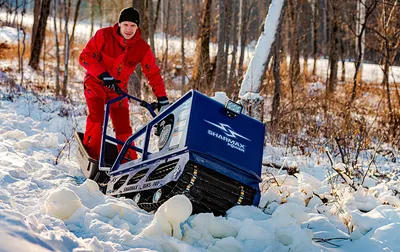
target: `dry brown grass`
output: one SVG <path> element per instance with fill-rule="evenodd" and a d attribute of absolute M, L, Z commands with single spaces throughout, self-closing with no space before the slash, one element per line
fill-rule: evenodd
<path fill-rule="evenodd" d="M 348 105 L 353 85 L 351 81 L 338 85 L 334 96 L 327 97 L 325 91 L 312 95 L 306 92 L 308 84 L 304 82 L 299 84 L 299 88 L 295 95 L 293 104 L 291 100 L 291 92 L 288 83 L 288 72 L 286 68 L 282 68 L 281 74 L 282 80 L 282 94 L 279 120 L 267 122 L 267 140 L 273 144 L 285 145 L 302 154 L 307 155 L 314 151 L 323 150 L 326 145 L 334 150 L 343 161 L 351 166 L 356 166 L 361 151 L 375 148 L 379 141 L 391 144 L 393 148 L 399 147 L 400 129 L 400 102 L 395 90 L 396 85 L 392 84 L 391 98 L 394 115 L 394 121 L 390 125 L 386 92 L 380 83 L 364 83 L 358 86 L 356 101 L 350 106 Z M 314 76 L 308 76 L 307 79 L 317 80 L 323 83 L 325 82 Z M 266 89 L 271 93 L 273 89 L 273 80 Z M 345 155 L 339 153 L 339 148 L 344 151 Z M 271 113 L 268 106 L 266 113 Z"/>

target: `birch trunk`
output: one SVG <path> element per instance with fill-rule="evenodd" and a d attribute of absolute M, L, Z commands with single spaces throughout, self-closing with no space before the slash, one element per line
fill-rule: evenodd
<path fill-rule="evenodd" d="M 264 77 L 265 71 L 274 52 L 273 47 L 273 43 L 276 37 L 279 25 L 282 23 L 285 4 L 287 0 L 272 0 L 269 10 L 264 22 L 264 29 L 257 43 L 253 57 L 248 68 L 240 89 L 239 95 L 245 108 L 246 108 L 250 116 L 251 116 L 262 121 L 263 117 L 263 106 L 264 102 L 259 93 L 261 89 L 261 84 Z"/>

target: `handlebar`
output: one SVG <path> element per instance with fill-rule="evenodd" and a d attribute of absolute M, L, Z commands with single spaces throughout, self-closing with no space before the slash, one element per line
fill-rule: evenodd
<path fill-rule="evenodd" d="M 157 107 L 157 102 L 149 103 L 146 101 L 142 100 L 127 93 L 122 90 L 118 90 L 118 92 L 117 93 L 121 96 L 116 99 L 122 99 L 126 97 L 129 99 L 133 100 L 139 103 L 139 105 L 147 109 L 153 117 L 155 117 L 157 116 L 155 112 L 154 111 Z"/>

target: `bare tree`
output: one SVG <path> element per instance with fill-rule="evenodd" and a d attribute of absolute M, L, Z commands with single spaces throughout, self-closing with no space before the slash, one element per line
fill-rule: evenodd
<path fill-rule="evenodd" d="M 183 0 L 180 0 L 180 25 L 181 43 L 181 67 L 182 71 L 181 82 L 181 87 L 182 93 L 184 92 L 185 76 L 185 54 L 184 49 L 185 51 L 184 43 L 185 39 L 184 24 L 184 5 Z"/>
<path fill-rule="evenodd" d="M 69 47 L 70 49 L 69 40 L 69 36 L 68 27 L 70 10 L 71 4 L 71 0 L 64 0 L 64 11 L 65 31 L 65 36 L 64 55 L 64 75 L 62 91 L 62 96 L 65 97 L 67 96 L 68 76 L 69 55 Z"/>
<path fill-rule="evenodd" d="M 19 71 L 21 75 L 21 85 L 23 84 L 24 78 L 23 55 L 24 57 L 26 47 L 25 42 L 26 37 L 26 33 L 23 27 L 23 22 L 24 16 L 26 12 L 26 0 L 23 0 L 23 8 L 21 12 L 21 19 L 18 28 L 18 47 L 19 65 Z M 22 42 L 22 49 L 20 49 L 20 31 L 22 31 L 23 35 Z"/>
<path fill-rule="evenodd" d="M 74 46 L 74 40 L 76 25 L 79 15 L 80 8 L 81 2 L 81 0 L 77 0 L 77 2 L 75 8 L 74 19 L 71 35 L 69 39 L 70 43 L 70 47 L 73 48 Z"/>
<path fill-rule="evenodd" d="M 33 44 L 32 42 L 31 54 L 29 64 L 30 67 L 35 70 L 38 70 L 39 64 L 39 60 L 43 43 L 45 36 L 46 27 L 47 23 L 47 19 L 49 14 L 50 8 L 50 4 L 51 0 L 43 0 L 40 7 L 40 14 L 38 18 L 36 31 L 36 35 L 32 36 Z M 36 6 L 36 1 L 35 4 Z"/>
<path fill-rule="evenodd" d="M 35 0 L 34 3 L 34 17 L 36 17 L 33 21 L 32 31 L 31 48 L 33 48 L 36 35 L 39 24 L 40 17 L 41 13 L 41 7 L 42 1 L 40 0 Z"/>
<path fill-rule="evenodd" d="M 230 88 L 227 86 L 228 82 L 227 74 L 228 70 L 227 68 L 228 66 L 228 56 L 230 52 L 231 37 L 232 23 L 232 18 L 233 20 L 232 14 L 234 2 L 230 4 L 226 4 L 225 28 L 226 33 L 225 40 L 225 49 L 223 57 L 223 61 L 224 71 L 221 72 L 223 84 L 223 89 L 220 89 L 225 92 Z"/>
<path fill-rule="evenodd" d="M 313 0 L 311 4 L 312 10 L 312 46 L 313 44 L 312 52 L 314 61 L 313 62 L 313 66 L 312 75 L 316 75 L 316 66 L 317 60 L 318 42 L 317 44 L 318 38 L 318 18 L 319 0 Z"/>
<path fill-rule="evenodd" d="M 100 28 L 104 27 L 103 26 L 103 5 L 102 7 L 103 3 L 102 5 L 103 1 L 101 0 L 97 0 L 98 8 L 99 8 Z"/>
<path fill-rule="evenodd" d="M 281 96 L 282 96 L 281 91 L 280 69 L 281 55 L 281 32 L 285 14 L 286 10 L 287 10 L 286 5 L 286 1 L 283 7 L 282 6 L 281 14 L 275 36 L 273 48 L 274 60 L 273 68 L 274 86 L 273 99 L 272 103 L 271 120 L 272 124 L 276 124 L 276 123 L 278 119 Z"/>
<path fill-rule="evenodd" d="M 337 81 L 338 59 L 338 46 L 339 42 L 338 35 L 339 26 L 338 7 L 339 9 L 337 2 L 333 1 L 329 1 L 329 8 L 332 14 L 332 17 L 330 31 L 330 43 L 329 60 L 330 72 L 326 91 L 328 96 L 329 95 L 333 94 L 336 88 Z"/>
<path fill-rule="evenodd" d="M 148 35 L 150 43 L 150 48 L 151 46 L 152 51 L 155 51 L 154 38 L 155 27 L 154 18 L 153 1 L 152 0 L 148 0 Z"/>
<path fill-rule="evenodd" d="M 90 34 L 90 38 L 93 37 L 94 31 L 94 22 L 95 10 L 94 6 L 95 8 L 94 1 L 96 0 L 90 0 L 90 4 L 91 12 L 90 10 L 91 16 L 91 25 Z"/>
<path fill-rule="evenodd" d="M 254 5 L 255 4 L 253 4 L 249 6 L 247 0 L 241 0 L 241 10 L 240 39 L 240 55 L 238 65 L 238 80 L 241 81 L 243 76 L 243 64 L 244 60 L 245 48 L 247 43 L 248 23 L 250 13 Z"/>
<path fill-rule="evenodd" d="M 59 78 L 60 74 L 60 51 L 58 34 L 57 27 L 57 21 L 56 23 L 58 8 L 58 0 L 55 0 L 53 3 L 53 15 L 54 33 L 55 37 L 56 57 L 56 62 L 57 60 L 55 72 L 56 82 L 56 95 L 57 97 L 60 93 L 60 82 Z"/>
<path fill-rule="evenodd" d="M 250 63 L 245 76 L 243 80 L 239 94 L 241 98 L 242 103 L 248 112 L 249 115 L 261 121 L 263 120 L 264 112 L 264 101 L 260 93 L 264 76 L 270 60 L 274 52 L 273 47 L 273 43 L 277 35 L 278 26 L 282 23 L 283 16 L 282 14 L 286 5 L 286 1 L 278 0 L 272 0 L 269 10 L 264 22 L 264 28 L 258 40 L 253 57 Z"/>
<path fill-rule="evenodd" d="M 274 88 L 272 106 L 271 115 L 271 119 L 272 125 L 275 125 L 279 119 L 279 111 L 281 96 L 281 91 L 280 70 L 280 59 L 281 61 L 280 52 L 280 33 L 276 33 L 278 34 L 275 39 L 274 52 L 273 74 L 274 80 Z"/>
<path fill-rule="evenodd" d="M 239 0 L 234 0 L 233 3 L 233 8 L 232 12 L 233 18 L 233 25 L 232 29 L 233 33 L 232 35 L 233 39 L 233 47 L 232 54 L 231 52 L 232 57 L 229 75 L 228 82 L 228 88 L 227 92 L 229 96 L 233 94 L 234 84 L 235 75 L 236 71 L 236 61 L 238 42 L 238 36 L 239 8 Z"/>
<path fill-rule="evenodd" d="M 196 52 L 194 60 L 194 66 L 193 68 L 191 85 L 192 89 L 198 90 L 204 93 L 209 92 L 210 86 L 209 87 L 210 79 L 210 58 L 209 54 L 210 32 L 210 17 L 212 0 L 204 0 L 203 5 L 201 21 L 198 33 L 196 45 Z"/>
<path fill-rule="evenodd" d="M 290 27 L 289 31 L 291 35 L 291 41 L 289 51 L 290 49 L 290 54 L 289 77 L 289 84 L 291 91 L 291 96 L 292 102 L 294 102 L 295 96 L 296 91 L 299 91 L 300 69 L 300 62 L 299 60 L 300 54 L 299 39 L 300 41 L 299 35 L 300 17 L 301 11 L 300 0 L 288 0 L 288 15 L 290 23 Z"/>
<path fill-rule="evenodd" d="M 165 6 L 165 24 L 164 28 L 165 40 L 166 46 L 163 59 L 164 71 L 164 81 L 166 80 L 166 76 L 168 69 L 168 63 L 169 37 L 168 31 L 169 27 L 170 17 L 169 19 L 170 7 L 170 2 L 169 0 Z"/>
<path fill-rule="evenodd" d="M 154 22 L 154 26 L 153 30 L 156 31 L 158 21 L 159 17 L 161 2 L 161 0 L 157 0 L 157 4 L 155 14 Z"/>
<path fill-rule="evenodd" d="M 219 11 L 218 32 L 218 48 L 216 65 L 216 69 L 215 90 L 218 91 L 223 91 L 225 87 L 225 80 L 222 78 L 224 77 L 223 72 L 226 72 L 226 64 L 224 64 L 225 47 L 226 31 L 225 33 L 226 19 L 226 0 L 219 0 Z"/>
<path fill-rule="evenodd" d="M 356 50 L 357 56 L 355 64 L 355 71 L 353 79 L 353 85 L 351 97 L 349 101 L 349 106 L 353 103 L 356 97 L 357 89 L 357 85 L 360 79 L 358 78 L 360 69 L 363 61 L 364 49 L 363 50 L 364 44 L 364 37 L 365 31 L 367 27 L 367 22 L 375 9 L 379 0 L 372 0 L 369 5 L 365 6 L 366 0 L 359 0 L 357 3 L 362 6 L 363 11 L 365 15 L 359 16 L 360 20 L 359 21 L 359 25 L 357 31 L 353 31 L 356 37 Z M 351 26 L 349 26 L 349 27 L 351 31 Z"/>
<path fill-rule="evenodd" d="M 382 85 L 385 89 L 386 98 L 389 114 L 389 120 L 390 132 L 393 139 L 395 139 L 397 134 L 399 134 L 400 132 L 396 132 L 396 129 L 400 129 L 400 119 L 396 119 L 392 102 L 390 85 L 389 78 L 389 74 L 390 68 L 393 64 L 400 50 L 400 19 L 398 14 L 400 7 L 400 5 L 397 0 L 392 3 L 385 3 L 385 2 L 381 4 L 381 14 L 380 21 L 377 29 L 372 28 L 375 34 L 379 37 L 381 42 L 382 62 L 383 78 Z"/>

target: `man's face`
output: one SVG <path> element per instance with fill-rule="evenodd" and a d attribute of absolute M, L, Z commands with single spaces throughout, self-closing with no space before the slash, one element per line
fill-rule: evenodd
<path fill-rule="evenodd" d="M 136 24 L 136 23 L 128 21 L 124 21 L 120 23 L 119 24 L 120 28 L 120 32 L 123 37 L 127 40 L 133 38 L 138 28 L 138 27 Z"/>

